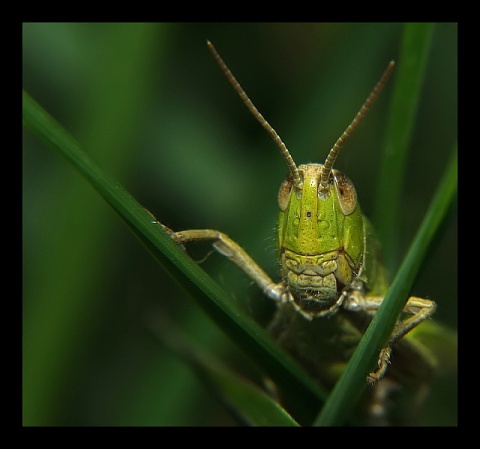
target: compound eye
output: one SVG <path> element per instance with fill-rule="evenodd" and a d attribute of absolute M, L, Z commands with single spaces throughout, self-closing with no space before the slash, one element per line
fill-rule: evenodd
<path fill-rule="evenodd" d="M 282 212 L 286 210 L 288 206 L 292 189 L 293 187 L 293 181 L 289 175 L 282 183 L 279 189 L 278 196 L 278 201 L 279 207 Z"/>
<path fill-rule="evenodd" d="M 357 196 L 355 188 L 353 184 L 348 177 L 347 177 L 342 173 L 336 170 L 332 170 L 334 181 L 335 189 L 339 202 L 341 210 L 344 215 L 349 215 L 355 211 L 357 204 Z"/>

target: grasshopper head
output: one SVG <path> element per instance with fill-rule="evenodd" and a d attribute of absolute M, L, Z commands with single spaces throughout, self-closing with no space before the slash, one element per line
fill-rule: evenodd
<path fill-rule="evenodd" d="M 301 183 L 300 187 L 296 186 L 291 173 L 280 186 L 278 198 L 280 211 L 278 220 L 277 237 L 279 256 L 283 275 L 293 296 L 294 303 L 304 315 L 311 317 L 321 315 L 333 307 L 341 290 L 352 282 L 360 271 L 364 246 L 363 218 L 353 183 L 338 170 L 332 169 L 325 188 L 321 183 L 324 164 L 308 164 L 297 167 Z"/>

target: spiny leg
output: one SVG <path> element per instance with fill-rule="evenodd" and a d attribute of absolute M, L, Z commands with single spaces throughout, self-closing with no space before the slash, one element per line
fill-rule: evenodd
<path fill-rule="evenodd" d="M 219 231 L 209 229 L 189 230 L 174 232 L 164 226 L 164 228 L 178 244 L 183 244 L 195 241 L 213 241 L 212 246 L 221 254 L 228 258 L 246 273 L 262 290 L 268 297 L 276 301 L 284 302 L 289 300 L 289 294 L 283 283 L 275 283 L 249 255 L 235 242 L 225 234 Z"/>
<path fill-rule="evenodd" d="M 394 328 L 387 344 L 380 352 L 378 359 L 378 367 L 376 371 L 369 373 L 367 380 L 373 384 L 383 377 L 387 369 L 392 351 L 392 345 L 404 337 L 410 331 L 420 324 L 434 313 L 436 308 L 435 302 L 427 299 L 416 297 L 410 297 L 401 312 L 412 315 L 405 319 L 398 321 Z M 363 311 L 373 314 L 377 311 L 384 299 L 383 297 L 362 297 L 357 292 L 353 292 L 347 299 L 344 304 L 344 308 L 353 311 Z"/>

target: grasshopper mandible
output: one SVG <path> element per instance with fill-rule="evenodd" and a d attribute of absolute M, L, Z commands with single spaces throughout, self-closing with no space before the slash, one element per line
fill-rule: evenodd
<path fill-rule="evenodd" d="M 196 241 L 212 241 L 213 247 L 243 270 L 262 290 L 270 298 L 278 303 L 278 311 L 270 326 L 270 330 L 280 343 L 302 361 L 308 360 L 322 382 L 328 385 L 334 381 L 369 322 L 382 302 L 388 285 L 384 268 L 377 260 L 378 244 L 371 224 L 362 213 L 353 183 L 333 166 L 339 151 L 369 110 L 388 80 L 394 68 L 394 62 L 390 61 L 387 68 L 352 121 L 333 146 L 323 164 L 308 164 L 297 166 L 283 141 L 254 105 L 211 43 L 207 41 L 208 48 L 228 80 L 249 110 L 276 143 L 291 172 L 280 186 L 278 197 L 279 213 L 277 229 L 277 247 L 282 279 L 279 283 L 274 282 L 240 246 L 222 232 L 210 229 L 188 230 L 176 232 L 167 229 L 173 239 L 180 244 Z M 433 314 L 436 306 L 431 300 L 410 296 L 403 310 L 406 317 L 398 321 L 386 346 L 380 351 L 377 368 L 366 377 L 369 382 L 375 384 L 386 375 L 393 345 L 403 338 L 406 334 Z M 333 355 L 340 352 L 341 356 Z"/>

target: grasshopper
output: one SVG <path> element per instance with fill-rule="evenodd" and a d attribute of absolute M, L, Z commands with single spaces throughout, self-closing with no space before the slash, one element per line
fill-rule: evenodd
<path fill-rule="evenodd" d="M 282 347 L 291 353 L 325 386 L 332 387 L 383 300 L 388 286 L 386 271 L 379 261 L 379 247 L 372 225 L 362 213 L 352 181 L 333 166 L 339 151 L 369 110 L 392 74 L 395 62 L 390 63 L 352 121 L 330 150 L 324 164 L 311 163 L 297 166 L 283 141 L 254 105 L 220 56 L 211 42 L 207 41 L 207 46 L 224 74 L 248 109 L 275 142 L 289 169 L 290 173 L 280 186 L 278 197 L 279 214 L 276 233 L 278 256 L 281 268 L 281 282 L 274 282 L 240 246 L 224 233 L 210 229 L 187 230 L 175 232 L 166 228 L 174 240 L 181 245 L 195 241 L 211 241 L 215 250 L 232 261 L 252 279 L 266 295 L 278 304 L 277 311 L 268 329 Z M 418 391 L 428 381 L 435 363 L 428 353 L 411 339 L 402 338 L 434 313 L 436 305 L 433 301 L 417 297 L 410 297 L 404 306 L 402 318 L 398 321 L 385 347 L 380 351 L 376 369 L 367 375 L 367 381 L 374 386 L 369 412 L 381 422 L 385 414 L 385 407 L 391 392 L 414 383 Z M 399 362 L 388 369 L 394 347 Z"/>

